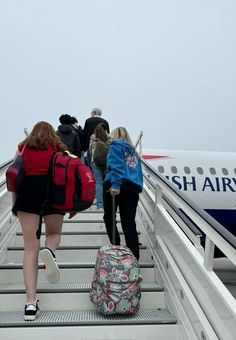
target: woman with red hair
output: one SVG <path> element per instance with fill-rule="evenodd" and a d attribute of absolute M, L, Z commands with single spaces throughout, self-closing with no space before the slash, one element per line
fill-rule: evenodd
<path fill-rule="evenodd" d="M 41 216 L 43 216 L 45 224 L 45 236 L 46 234 L 45 248 L 40 251 L 41 258 L 46 267 L 46 277 L 50 283 L 57 283 L 60 277 L 60 273 L 55 260 L 54 252 L 57 248 L 60 242 L 63 219 L 64 214 L 60 214 L 52 208 L 48 194 L 49 180 L 49 166 L 52 155 L 56 152 L 65 150 L 66 146 L 61 141 L 53 127 L 47 122 L 41 121 L 34 126 L 31 132 L 18 146 L 18 150 L 16 155 L 23 150 L 23 160 L 25 176 L 24 177 L 17 194 L 13 193 L 13 206 L 12 211 L 19 219 L 23 234 L 24 247 L 23 268 L 24 281 L 26 290 L 26 301 L 24 315 L 24 320 L 34 320 L 39 312 L 38 301 L 36 295 L 38 271 L 38 258 L 40 247 L 40 235 L 38 235 L 38 230 L 40 223 Z"/>

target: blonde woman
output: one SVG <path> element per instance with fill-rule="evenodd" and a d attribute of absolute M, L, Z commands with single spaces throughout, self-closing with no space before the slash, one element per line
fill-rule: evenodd
<path fill-rule="evenodd" d="M 13 193 L 13 206 L 12 211 L 19 219 L 23 234 L 24 247 L 23 268 L 23 273 L 26 292 L 26 302 L 24 312 L 24 320 L 34 320 L 39 312 L 38 302 L 36 295 L 38 271 L 38 258 L 40 247 L 40 240 L 37 234 L 40 219 L 40 215 L 44 215 L 46 237 L 45 248 L 40 251 L 41 258 L 45 264 L 46 268 L 45 274 L 49 282 L 54 283 L 59 281 L 60 275 L 58 267 L 55 260 L 54 252 L 57 248 L 60 242 L 63 219 L 63 215 L 56 212 L 50 205 L 50 199 L 46 204 L 46 200 L 48 189 L 48 173 L 50 160 L 54 152 L 66 150 L 66 146 L 61 142 L 53 127 L 47 122 L 41 121 L 34 126 L 31 133 L 19 144 L 17 153 L 24 148 L 23 155 L 23 160 L 25 175 L 18 193 Z"/>
<path fill-rule="evenodd" d="M 104 203 L 104 220 L 108 236 L 112 243 L 112 195 L 115 195 L 115 210 L 119 205 L 120 216 L 122 228 L 125 236 L 126 244 L 131 250 L 138 260 L 139 258 L 139 242 L 135 219 L 137 206 L 139 199 L 139 194 L 142 190 L 143 186 L 143 179 L 141 166 L 141 162 L 132 144 L 128 131 L 123 127 L 118 127 L 111 132 L 111 137 L 114 139 L 110 145 L 107 157 L 107 167 L 108 171 L 105 178 L 104 183 L 103 197 Z M 116 227 L 115 244 L 120 246 L 120 236 Z"/>

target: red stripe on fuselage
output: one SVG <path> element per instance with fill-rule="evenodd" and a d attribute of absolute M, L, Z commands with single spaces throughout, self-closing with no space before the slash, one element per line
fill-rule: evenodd
<path fill-rule="evenodd" d="M 154 155 L 142 155 L 142 158 L 147 160 L 150 159 L 156 159 L 167 158 L 168 156 Z"/>

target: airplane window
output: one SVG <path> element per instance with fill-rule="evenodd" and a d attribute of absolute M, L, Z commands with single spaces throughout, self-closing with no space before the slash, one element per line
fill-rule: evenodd
<path fill-rule="evenodd" d="M 164 173 L 164 167 L 162 166 L 158 166 L 158 172 L 163 173 Z"/>
<path fill-rule="evenodd" d="M 184 167 L 184 171 L 186 174 L 190 174 L 190 172 L 191 172 L 189 167 L 185 166 L 187 167 Z"/>
<path fill-rule="evenodd" d="M 222 168 L 222 172 L 224 175 L 228 175 L 228 170 L 226 168 Z"/>
<path fill-rule="evenodd" d="M 202 167 L 197 167 L 197 170 L 198 174 L 201 174 L 199 175 L 203 174 L 203 170 Z"/>
<path fill-rule="evenodd" d="M 236 167 L 234 170 L 234 171 L 236 175 Z"/>
<path fill-rule="evenodd" d="M 215 175 L 216 174 L 216 170 L 215 169 L 211 167 L 209 170 L 212 175 Z"/>
<path fill-rule="evenodd" d="M 177 168 L 174 166 L 172 166 L 171 169 L 172 173 L 176 173 L 175 174 L 177 173 Z"/>

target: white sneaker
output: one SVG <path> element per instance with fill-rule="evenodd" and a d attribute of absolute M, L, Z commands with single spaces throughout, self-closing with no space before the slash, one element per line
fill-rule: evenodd
<path fill-rule="evenodd" d="M 45 248 L 40 251 L 40 257 L 43 262 L 45 265 L 45 270 L 46 270 L 45 274 L 47 279 L 50 283 L 55 284 L 59 282 L 60 278 L 60 272 L 57 264 L 55 256 L 51 249 L 47 248 Z"/>

